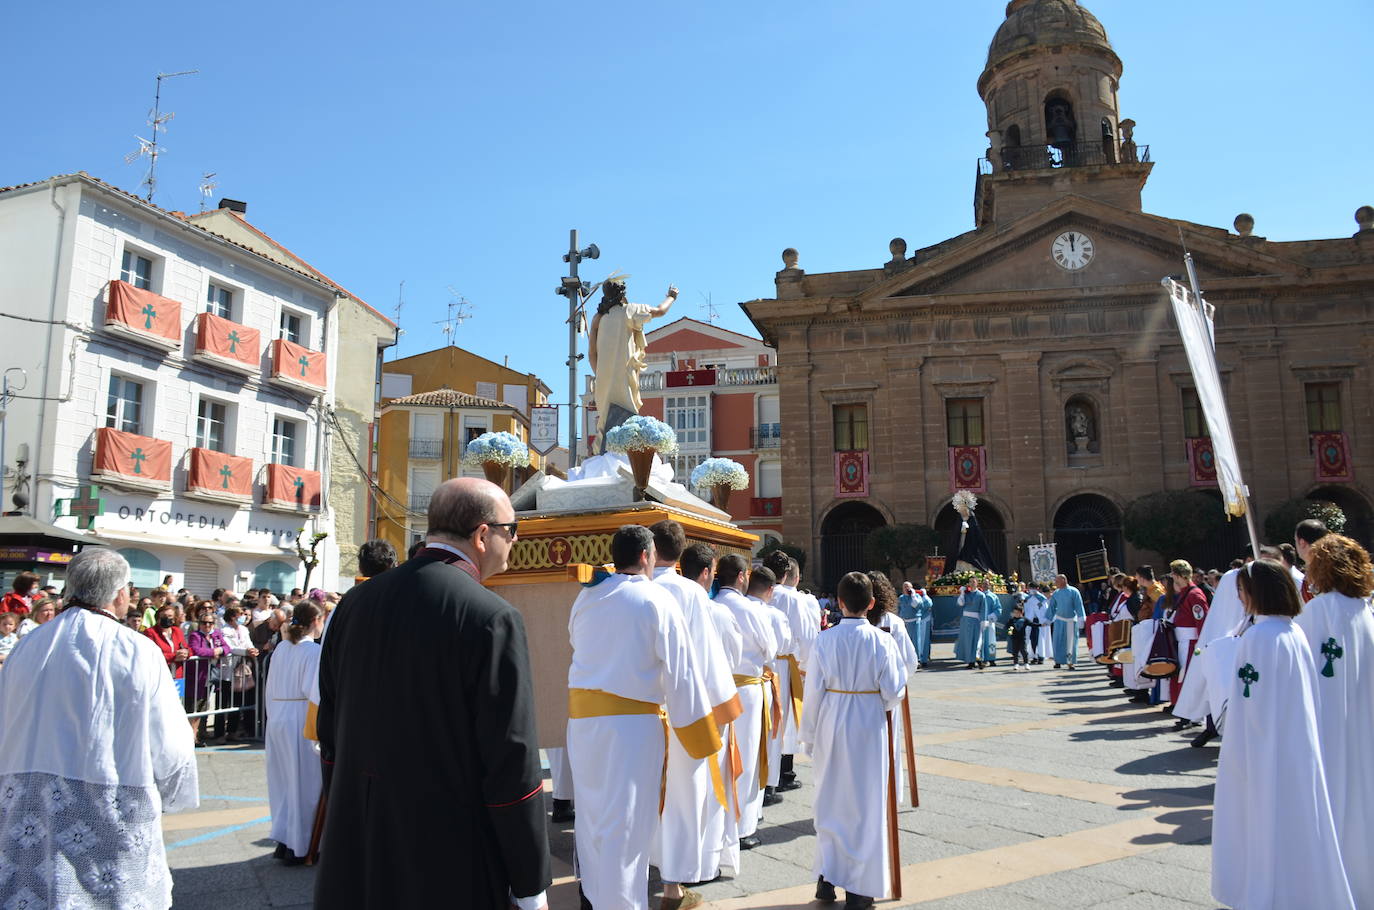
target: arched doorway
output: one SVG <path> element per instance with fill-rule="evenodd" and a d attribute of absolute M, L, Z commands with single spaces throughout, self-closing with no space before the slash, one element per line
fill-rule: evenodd
<path fill-rule="evenodd" d="M 1005 521 L 996 507 L 984 500 L 979 503 L 974 513 L 993 557 L 994 567 L 999 574 L 1007 575 Z M 938 536 L 941 554 L 948 557 L 946 568 L 947 573 L 954 570 L 954 560 L 959 551 L 962 519 L 951 504 L 946 504 L 937 516 L 934 527 Z"/>
<path fill-rule="evenodd" d="M 1195 568 L 1204 570 L 1217 569 L 1224 573 L 1232 560 L 1252 554 L 1247 523 L 1245 517 L 1233 517 L 1225 523 L 1222 532 L 1214 535 L 1185 554 L 1176 554 L 1170 558 L 1181 556 L 1189 561 Z M 1225 515 L 1225 508 L 1220 491 L 1216 489 L 1206 489 L 1201 491 L 1214 501 L 1217 512 Z"/>
<path fill-rule="evenodd" d="M 886 521 L 878 510 L 863 502 L 850 501 L 836 507 L 824 518 L 821 529 L 822 584 L 825 591 L 833 592 L 844 575 L 852 571 L 868 571 L 864 551 L 867 536 L 874 530 L 885 525 Z"/>
<path fill-rule="evenodd" d="M 1345 512 L 1347 524 L 1343 533 L 1359 542 L 1364 548 L 1369 549 L 1374 541 L 1374 511 L 1364 497 L 1354 490 L 1343 486 L 1330 485 L 1317 488 L 1307 494 L 1306 498 L 1310 500 L 1323 500 L 1333 502 Z"/>
<path fill-rule="evenodd" d="M 1059 569 L 1073 583 L 1078 583 L 1076 557 L 1080 554 L 1106 548 L 1110 565 L 1121 567 L 1124 557 L 1122 517 L 1119 509 L 1108 498 L 1093 494 L 1082 494 L 1066 500 L 1056 512 L 1053 524 Z"/>

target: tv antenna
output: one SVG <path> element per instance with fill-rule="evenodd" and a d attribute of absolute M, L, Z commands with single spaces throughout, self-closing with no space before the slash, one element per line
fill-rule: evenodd
<path fill-rule="evenodd" d="M 707 317 L 707 322 L 714 326 L 717 323 L 720 317 L 718 310 L 714 305 L 711 293 L 700 292 L 704 302 L 699 304 L 699 308 L 705 310 Z"/>
<path fill-rule="evenodd" d="M 140 147 L 125 157 L 126 164 L 131 164 L 138 159 L 146 157 L 149 161 L 148 171 L 140 185 L 147 187 L 146 201 L 152 202 L 157 185 L 156 172 L 157 159 L 163 150 L 159 148 L 159 134 L 167 131 L 167 123 L 175 117 L 174 112 L 161 113 L 160 100 L 162 81 L 170 78 L 198 73 L 198 69 L 171 73 L 158 73 L 156 77 L 155 102 L 149 114 L 148 124 L 151 129 L 149 140 L 135 135 Z"/>
<path fill-rule="evenodd" d="M 200 212 L 204 212 L 208 201 L 219 184 L 212 179 L 218 175 L 214 172 L 202 173 L 202 181 L 198 188 L 201 196 Z"/>
<path fill-rule="evenodd" d="M 450 297 L 447 307 L 448 314 L 446 319 L 436 321 L 434 323 L 442 326 L 441 330 L 445 336 L 447 345 L 452 345 L 457 328 L 464 322 L 472 316 L 470 309 L 471 305 L 469 301 L 458 293 L 454 287 L 450 285 L 448 289 Z"/>

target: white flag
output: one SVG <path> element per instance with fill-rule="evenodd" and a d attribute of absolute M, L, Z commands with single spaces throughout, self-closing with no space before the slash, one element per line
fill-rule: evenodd
<path fill-rule="evenodd" d="M 1161 282 L 1167 289 L 1211 439 L 1219 488 L 1228 514 L 1239 517 L 1246 514 L 1248 490 L 1243 482 L 1238 458 L 1215 357 L 1212 320 L 1187 288 L 1170 277 Z"/>

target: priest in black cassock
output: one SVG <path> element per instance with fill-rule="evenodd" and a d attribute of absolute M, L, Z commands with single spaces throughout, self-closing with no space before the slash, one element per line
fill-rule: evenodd
<path fill-rule="evenodd" d="M 534 702 L 524 624 L 517 610 L 479 582 L 504 570 L 517 530 L 511 502 L 499 487 L 477 478 L 456 478 L 443 483 L 430 500 L 427 546 L 413 559 L 350 590 L 336 609 L 321 657 L 318 735 L 326 770 L 328 804 L 314 899 L 318 908 L 453 907 L 534 910 L 547 906 L 544 894 L 551 880 Z"/>

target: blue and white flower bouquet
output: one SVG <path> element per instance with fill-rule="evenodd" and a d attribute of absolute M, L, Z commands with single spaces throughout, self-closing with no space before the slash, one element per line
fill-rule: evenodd
<path fill-rule="evenodd" d="M 692 487 L 699 490 L 706 490 L 723 485 L 732 490 L 742 490 L 749 486 L 749 476 L 745 468 L 737 462 L 727 458 L 713 457 L 705 460 L 691 471 L 690 482 Z"/>
<path fill-rule="evenodd" d="M 652 417 L 637 414 L 606 433 L 606 451 L 624 454 L 634 451 L 656 451 L 659 455 L 668 456 L 677 452 L 678 445 L 675 433 L 669 425 Z"/>
<path fill-rule="evenodd" d="M 464 450 L 463 463 L 469 466 L 476 467 L 486 463 L 493 463 L 512 468 L 528 466 L 531 460 L 527 444 L 512 433 L 502 431 L 485 433 L 470 441 Z"/>

